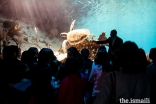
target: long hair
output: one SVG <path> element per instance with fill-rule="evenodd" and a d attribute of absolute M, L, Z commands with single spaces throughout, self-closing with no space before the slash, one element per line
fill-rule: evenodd
<path fill-rule="evenodd" d="M 88 59 L 90 53 L 88 49 L 84 48 L 81 50 L 81 54 L 83 58 L 84 59 Z"/>
<path fill-rule="evenodd" d="M 156 48 L 152 48 L 150 49 L 149 58 L 152 59 L 153 63 L 156 64 Z"/>
<path fill-rule="evenodd" d="M 100 46 L 96 54 L 94 62 L 96 63 L 94 64 L 97 64 L 102 65 L 103 69 L 101 70 L 105 71 L 103 70 L 110 71 L 111 66 L 110 65 L 110 59 L 105 47 L 106 46 Z"/>
<path fill-rule="evenodd" d="M 120 50 L 117 58 L 113 66 L 113 70 L 119 70 L 117 69 L 122 68 L 122 71 L 125 73 L 129 74 L 138 73 L 140 71 L 139 64 L 139 56 L 138 58 L 139 49 L 137 45 L 136 44 L 136 43 L 130 41 L 126 41 L 122 46 Z"/>
<path fill-rule="evenodd" d="M 54 54 L 52 50 L 48 48 L 42 48 L 40 52 L 39 51 L 38 60 L 38 64 L 45 64 L 49 63 L 54 56 Z"/>
<path fill-rule="evenodd" d="M 29 58 L 28 58 L 30 62 L 35 61 L 37 62 L 38 49 L 35 47 L 30 47 L 28 50 L 29 57 L 28 55 Z"/>
<path fill-rule="evenodd" d="M 83 60 L 81 55 L 77 49 L 76 47 L 70 47 L 67 51 L 67 57 L 72 56 L 76 57 L 81 63 L 81 66 L 83 64 Z"/>
<path fill-rule="evenodd" d="M 140 67 L 144 73 L 145 71 L 146 73 L 146 67 L 150 64 L 147 60 L 145 52 L 142 48 L 139 48 L 139 52 L 138 50 L 139 54 L 138 52 L 139 62 Z"/>
<path fill-rule="evenodd" d="M 77 60 L 79 59 L 73 56 L 69 56 L 66 61 L 65 63 L 65 67 L 67 72 L 66 71 L 67 75 L 74 74 L 78 74 L 80 70 L 81 64 L 80 60 Z"/>

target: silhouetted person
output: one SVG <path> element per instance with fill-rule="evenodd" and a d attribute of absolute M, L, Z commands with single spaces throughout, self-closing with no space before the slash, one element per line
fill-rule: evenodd
<path fill-rule="evenodd" d="M 52 69 L 50 65 L 50 62 L 51 60 L 54 56 L 54 54 L 52 50 L 47 48 L 42 48 L 38 55 L 38 61 L 37 65 L 34 66 L 30 71 L 31 77 L 33 84 L 33 91 L 36 104 L 51 104 L 55 103 L 56 98 L 53 97 L 55 97 L 54 92 L 54 90 L 51 84 L 52 76 Z"/>
<path fill-rule="evenodd" d="M 94 101 L 94 100 L 100 91 L 101 87 L 101 84 L 104 77 L 105 76 L 109 73 L 111 68 L 110 61 L 108 54 L 106 50 L 105 46 L 100 46 L 98 49 L 97 54 L 96 52 L 96 56 L 92 65 L 91 74 L 90 72 L 89 81 L 92 85 L 93 83 L 92 94 L 92 101 L 90 102 Z"/>
<path fill-rule="evenodd" d="M 84 64 L 82 63 L 83 61 L 81 56 L 78 50 L 76 50 L 78 49 L 74 47 L 70 47 L 67 51 L 67 58 L 71 56 L 75 57 L 81 62 L 81 66 Z M 65 63 L 63 63 L 59 65 L 58 71 L 56 77 L 56 79 L 62 80 L 63 79 L 67 76 L 67 71 L 66 70 Z"/>
<path fill-rule="evenodd" d="M 7 96 L 6 98 L 8 91 L 9 93 L 8 88 L 9 90 L 9 85 L 12 85 L 16 83 L 19 79 L 18 75 L 20 74 L 19 70 L 20 71 L 19 65 L 22 63 L 17 59 L 18 53 L 18 47 L 13 45 L 9 46 L 7 46 L 3 48 L 3 60 L 1 61 L 0 70 L 0 94 L 1 98 L 0 99 L 0 103 L 2 103 L 3 104 L 6 100 Z"/>
<path fill-rule="evenodd" d="M 22 54 L 21 58 L 21 62 L 27 64 L 28 66 L 29 62 L 29 52 L 28 51 L 24 51 Z"/>
<path fill-rule="evenodd" d="M 141 48 L 139 50 L 139 56 L 138 54 L 139 59 L 139 63 L 141 68 L 139 69 L 142 69 L 143 72 L 146 72 L 146 68 L 150 63 L 151 62 L 147 61 L 146 55 L 144 50 Z"/>
<path fill-rule="evenodd" d="M 81 50 L 81 54 L 83 61 L 83 65 L 81 71 L 81 72 L 87 76 L 88 79 L 89 76 L 91 71 L 92 65 L 92 60 L 90 59 L 89 58 L 90 53 L 88 49 L 84 48 Z"/>
<path fill-rule="evenodd" d="M 37 64 L 38 54 L 38 49 L 35 47 L 30 47 L 28 50 L 28 55 L 29 53 L 28 58 L 28 63 L 27 63 L 29 67 L 30 68 Z"/>
<path fill-rule="evenodd" d="M 147 74 L 142 72 L 143 69 L 139 69 L 141 68 L 139 64 L 139 56 L 138 58 L 139 51 L 138 53 L 139 49 L 138 47 L 134 42 L 126 41 L 122 46 L 118 55 L 117 59 L 114 64 L 117 64 L 118 67 L 115 68 L 121 68 L 121 71 L 115 71 L 105 76 L 102 82 L 101 90 L 100 91 L 93 104 L 114 104 L 121 103 L 121 98 L 126 99 L 139 99 L 150 98 L 150 104 L 151 104 L 152 100 L 154 100 L 156 99 L 152 99 L 152 98 L 151 94 L 153 93 L 152 84 L 151 80 Z"/>
<path fill-rule="evenodd" d="M 156 48 L 151 48 L 149 55 L 149 58 L 152 59 L 152 63 L 148 66 L 147 67 L 147 72 L 154 80 L 155 82 L 156 80 Z"/>
<path fill-rule="evenodd" d="M 94 41 L 98 44 L 102 44 L 109 43 L 109 48 L 108 53 L 112 62 L 113 61 L 115 60 L 115 55 L 114 57 L 115 50 L 116 52 L 119 48 L 120 50 L 121 45 L 122 47 L 123 41 L 120 37 L 117 36 L 117 31 L 116 30 L 112 30 L 110 34 L 110 36 L 107 40 L 103 41 Z"/>
<path fill-rule="evenodd" d="M 56 76 L 58 69 L 58 68 L 61 63 L 62 62 L 58 61 L 56 56 L 54 56 L 51 61 L 50 63 L 50 67 L 51 66 L 53 70 L 52 71 L 52 76 L 56 77 Z"/>
<path fill-rule="evenodd" d="M 82 78 L 79 71 L 80 71 L 81 63 L 78 59 L 78 58 L 73 56 L 69 56 L 66 61 L 65 64 L 66 69 L 67 73 L 66 79 L 65 77 L 61 82 L 61 83 L 58 96 L 58 104 L 84 104 L 84 93 L 85 93 L 84 91 L 86 86 L 87 80 L 87 78 Z"/>

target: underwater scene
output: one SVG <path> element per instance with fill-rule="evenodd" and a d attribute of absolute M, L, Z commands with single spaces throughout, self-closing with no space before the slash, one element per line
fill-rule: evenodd
<path fill-rule="evenodd" d="M 38 28 L 38 30 L 48 34 L 48 35 L 52 41 L 55 38 L 64 39 L 59 35 L 63 32 L 69 32 L 71 23 L 75 20 L 74 29 L 85 29 L 85 28 L 89 30 L 91 34 L 95 35 L 94 39 L 97 40 L 99 36 L 104 31 L 109 38 L 111 29 L 116 29 L 118 33 L 116 34 L 125 41 L 129 40 L 135 42 L 139 47 L 144 49 L 146 53 L 149 53 L 150 49 L 156 46 L 156 0 L 9 0 L 3 1 L 5 0 L 0 0 L 0 17 L 4 18 L 7 20 L 11 20 L 25 23 L 29 25 L 30 28 Z M 60 46 L 62 43 L 62 41 L 55 42 Z M 31 34 L 35 34 L 32 31 Z M 51 46 L 53 47 L 57 45 Z"/>
<path fill-rule="evenodd" d="M 110 35 L 110 31 L 113 29 L 116 29 L 118 33 L 116 34 L 124 40 L 122 41 L 127 41 L 129 40 L 135 42 L 139 47 L 144 49 L 146 53 L 150 51 L 151 48 L 156 47 L 156 0 L 74 0 L 70 0 L 72 5 L 75 10 L 69 14 L 69 16 L 73 14 L 76 17 L 72 19 L 76 19 L 75 28 L 85 28 L 89 29 L 91 34 L 94 34 L 98 39 L 98 37 L 102 32 L 106 32 L 107 37 L 111 36 Z"/>

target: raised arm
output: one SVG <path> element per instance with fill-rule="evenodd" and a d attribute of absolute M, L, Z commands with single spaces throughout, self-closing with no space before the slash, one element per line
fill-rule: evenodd
<path fill-rule="evenodd" d="M 110 39 L 110 37 L 104 41 L 95 41 L 97 45 L 98 44 L 104 44 L 109 43 Z"/>

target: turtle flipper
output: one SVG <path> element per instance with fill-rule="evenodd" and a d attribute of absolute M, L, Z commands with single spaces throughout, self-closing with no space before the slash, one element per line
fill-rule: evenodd
<path fill-rule="evenodd" d="M 59 35 L 62 37 L 67 37 L 67 34 L 69 34 L 64 32 Z"/>
<path fill-rule="evenodd" d="M 70 26 L 70 31 L 72 31 L 74 29 L 74 25 L 76 20 L 73 20 Z"/>

